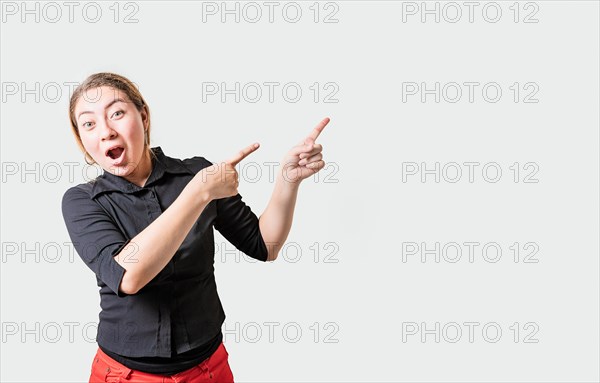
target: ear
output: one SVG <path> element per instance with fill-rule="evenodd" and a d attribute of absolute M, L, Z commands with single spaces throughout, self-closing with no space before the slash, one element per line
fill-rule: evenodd
<path fill-rule="evenodd" d="M 145 105 L 140 112 L 144 127 L 144 130 L 147 131 L 148 129 L 148 115 L 147 110 Z"/>

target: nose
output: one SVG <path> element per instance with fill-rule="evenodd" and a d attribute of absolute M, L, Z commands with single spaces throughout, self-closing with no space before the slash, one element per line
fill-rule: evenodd
<path fill-rule="evenodd" d="M 104 122 L 100 123 L 101 133 L 101 139 L 106 140 L 114 138 L 117 134 L 115 130 L 110 126 L 109 122 L 105 121 Z"/>

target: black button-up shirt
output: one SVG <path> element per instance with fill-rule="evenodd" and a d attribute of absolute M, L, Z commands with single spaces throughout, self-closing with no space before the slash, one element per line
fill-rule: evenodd
<path fill-rule="evenodd" d="M 203 168 L 213 163 L 199 156 L 181 160 L 166 156 L 159 146 L 153 150 L 157 157 L 152 159 L 152 171 L 144 187 L 139 187 L 123 178 L 106 171 L 94 180 L 70 188 L 63 194 L 62 211 L 66 226 L 74 247 L 85 264 L 95 273 L 100 292 L 101 309 L 96 340 L 102 348 L 127 357 L 170 357 L 194 349 L 199 350 L 203 345 L 215 347 L 209 343 L 219 335 L 225 314 L 218 295 L 214 274 L 214 237 L 213 226 L 240 251 L 257 260 L 266 261 L 268 251 L 259 229 L 258 218 L 242 200 L 240 195 L 211 201 L 205 208 L 181 245 L 164 269 L 135 294 L 128 295 L 118 289 L 125 270 L 114 258 L 132 239 L 149 225 L 174 202 L 188 182 Z"/>

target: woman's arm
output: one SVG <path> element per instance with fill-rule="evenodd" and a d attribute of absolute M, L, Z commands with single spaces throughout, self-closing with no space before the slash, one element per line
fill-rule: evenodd
<path fill-rule="evenodd" d="M 272 261 L 276 259 L 287 238 L 292 226 L 293 216 L 299 188 L 299 183 L 293 183 L 286 181 L 282 174 L 283 173 L 279 173 L 272 196 L 267 206 L 259 219 L 260 230 L 268 250 L 268 256 L 267 261 Z"/>
<path fill-rule="evenodd" d="M 325 163 L 322 159 L 322 145 L 314 143 L 330 119 L 326 118 L 319 123 L 307 137 L 289 151 L 286 155 L 283 162 L 284 165 L 278 174 L 272 196 L 265 210 L 259 219 L 260 230 L 268 250 L 268 256 L 267 261 L 272 261 L 276 259 L 280 250 L 283 246 L 291 228 L 300 182 L 324 168 Z"/>
<path fill-rule="evenodd" d="M 234 166 L 251 153 L 257 149 L 259 145 L 250 145 L 228 160 L 202 169 L 186 186 L 174 202 L 157 218 L 147 227 L 132 239 L 114 258 L 126 270 L 123 276 L 120 287 L 122 291 L 128 294 L 135 294 L 158 274 L 168 263 L 179 248 L 204 209 L 213 200 L 237 195 L 238 179 Z M 128 256 L 133 252 L 134 256 Z"/>
<path fill-rule="evenodd" d="M 157 218 L 148 226 L 131 240 L 114 258 L 125 270 L 119 289 L 127 294 L 135 294 L 159 273 L 168 263 L 181 245 L 202 212 L 211 201 L 208 192 L 201 187 L 199 172 L 188 184 L 173 203 Z"/>

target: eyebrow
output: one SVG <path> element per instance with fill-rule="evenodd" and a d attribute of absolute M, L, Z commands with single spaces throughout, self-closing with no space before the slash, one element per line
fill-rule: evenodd
<path fill-rule="evenodd" d="M 117 102 L 121 102 L 126 103 L 126 101 L 120 98 L 117 98 L 107 104 L 104 109 L 106 110 L 107 109 Z M 91 111 L 83 111 L 79 113 L 77 117 L 77 120 L 79 120 L 80 116 L 84 114 L 89 114 L 94 113 Z"/>

